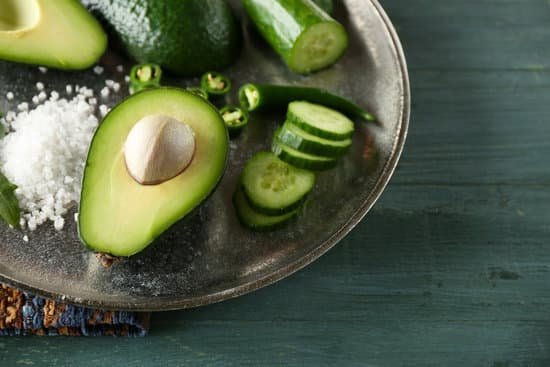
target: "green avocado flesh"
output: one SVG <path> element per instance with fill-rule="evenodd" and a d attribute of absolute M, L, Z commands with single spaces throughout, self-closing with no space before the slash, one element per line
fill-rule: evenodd
<path fill-rule="evenodd" d="M 225 0 L 87 0 L 86 3 L 91 10 L 105 20 L 123 45 L 127 53 L 140 63 L 152 62 L 161 65 L 163 69 L 177 75 L 196 76 L 210 70 L 221 70 L 233 63 L 239 54 L 242 38 L 240 26 L 230 7 Z"/>
<path fill-rule="evenodd" d="M 0 11 L 0 58 L 5 60 L 45 66 L 62 69 L 85 69 L 94 64 L 105 52 L 107 45 L 107 37 L 100 25 L 77 0 L 1 0 Z"/>
<path fill-rule="evenodd" d="M 223 120 L 215 108 L 205 100 L 188 92 L 173 88 L 160 88 L 141 92 L 130 97 L 114 108 L 106 117 L 98 129 L 90 146 L 83 179 L 78 225 L 81 239 L 92 250 L 119 256 L 130 256 L 142 250 L 167 229 L 190 212 L 210 195 L 221 178 L 225 169 L 228 152 L 228 136 Z M 195 138 L 195 151 L 192 161 L 184 171 L 172 179 L 156 185 L 141 185 L 130 176 L 126 167 L 124 153 L 124 144 L 131 129 L 143 117 L 157 114 L 170 116 L 190 126 L 193 130 Z"/>

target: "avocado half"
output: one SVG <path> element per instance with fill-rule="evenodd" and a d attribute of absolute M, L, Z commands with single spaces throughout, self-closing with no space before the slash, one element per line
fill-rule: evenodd
<path fill-rule="evenodd" d="M 78 1 L 72 0 L 2 0 L 0 15 L 0 58 L 5 60 L 45 66 L 62 69 L 85 69 L 94 64 L 105 52 L 107 45 L 107 36 L 99 24 Z"/>
<path fill-rule="evenodd" d="M 95 251 L 108 253 L 117 256 L 130 256 L 142 250 L 167 229 L 189 213 L 210 195 L 223 175 L 227 161 L 229 142 L 224 122 L 215 107 L 200 97 L 179 89 L 171 88 L 158 88 L 137 93 L 116 106 L 104 119 L 94 136 L 89 150 L 83 178 L 78 223 L 80 237 L 84 244 Z M 131 176 L 125 164 L 124 149 L 126 139 L 134 125 L 146 116 L 160 114 L 174 118 L 192 127 L 195 138 L 195 151 L 191 162 L 183 172 L 171 179 L 157 185 L 141 185 Z"/>

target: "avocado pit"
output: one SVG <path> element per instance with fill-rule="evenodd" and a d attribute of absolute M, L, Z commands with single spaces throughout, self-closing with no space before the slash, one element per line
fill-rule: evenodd
<path fill-rule="evenodd" d="M 162 183 L 176 177 L 188 167 L 193 158 L 196 144 L 193 129 L 187 124 L 172 117 L 160 114 L 146 116 L 137 122 L 132 128 L 126 139 L 124 147 L 124 157 L 128 172 L 136 182 L 142 185 L 154 185 Z"/>

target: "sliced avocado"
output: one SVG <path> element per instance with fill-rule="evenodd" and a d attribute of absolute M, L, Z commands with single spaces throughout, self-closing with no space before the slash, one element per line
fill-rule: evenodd
<path fill-rule="evenodd" d="M 223 69 L 235 61 L 240 51 L 241 39 L 241 30 L 237 20 L 226 0 L 86 0 L 85 4 L 109 25 L 124 46 L 128 54 L 141 64 L 149 62 L 160 64 L 162 68 L 174 74 L 189 76 L 198 76 L 207 71 Z"/>
<path fill-rule="evenodd" d="M 0 58 L 5 60 L 45 66 L 62 69 L 84 69 L 94 64 L 102 55 L 105 51 L 107 46 L 107 37 L 100 25 L 77 0 L 2 0 L 0 15 Z"/>
<path fill-rule="evenodd" d="M 90 147 L 83 178 L 78 224 L 81 239 L 87 246 L 95 251 L 108 253 L 117 256 L 130 256 L 142 250 L 164 231 L 189 213 L 211 194 L 224 172 L 228 153 L 228 136 L 223 120 L 215 108 L 202 98 L 191 93 L 176 88 L 159 88 L 140 92 L 128 98 L 113 109 L 106 117 L 95 134 Z M 141 184 L 129 173 L 128 162 L 125 150 L 129 143 L 127 139 L 135 132 L 134 128 L 151 116 L 165 115 L 166 120 L 182 122 L 192 129 L 194 137 L 194 153 L 190 162 L 181 173 L 160 183 L 150 184 Z"/>

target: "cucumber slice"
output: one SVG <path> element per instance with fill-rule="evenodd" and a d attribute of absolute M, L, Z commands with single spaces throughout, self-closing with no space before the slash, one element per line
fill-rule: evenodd
<path fill-rule="evenodd" d="M 294 217 L 297 214 L 298 208 L 288 213 L 280 215 L 266 215 L 259 212 L 252 208 L 249 203 L 243 190 L 239 188 L 236 191 L 233 196 L 233 203 L 236 210 L 237 216 L 242 224 L 247 227 L 259 231 L 264 231 L 276 229 Z"/>
<path fill-rule="evenodd" d="M 303 169 L 317 171 L 326 170 L 334 167 L 338 163 L 336 158 L 323 157 L 301 152 L 285 145 L 275 138 L 272 144 L 272 152 L 283 161 L 295 167 Z"/>
<path fill-rule="evenodd" d="M 323 106 L 303 101 L 296 101 L 289 104 L 287 115 L 287 120 L 290 121 L 300 128 L 318 137 L 335 140 L 343 140 L 348 139 L 353 135 L 354 129 L 354 123 L 344 115 L 337 111 Z"/>
<path fill-rule="evenodd" d="M 288 63 L 291 68 L 299 73 L 305 74 L 322 69 L 335 63 L 343 54 L 347 47 L 347 35 L 345 30 L 342 25 L 334 21 L 329 21 L 316 24 L 308 28 L 298 37 L 291 52 Z"/>
<path fill-rule="evenodd" d="M 252 207 L 258 212 L 269 215 L 280 215 L 288 213 L 298 208 L 306 196 L 313 188 L 315 181 L 315 177 L 314 173 L 294 167 L 280 160 L 277 156 L 270 152 L 259 152 L 249 159 L 244 168 L 241 178 L 241 185 Z"/>
<path fill-rule="evenodd" d="M 244 8 L 260 33 L 277 53 L 281 56 L 289 67 L 296 72 L 306 74 L 325 68 L 335 63 L 344 53 L 348 45 L 348 36 L 343 26 L 310 0 L 243 0 Z"/>
<path fill-rule="evenodd" d="M 349 149 L 352 143 L 352 139 L 338 140 L 332 140 L 321 138 L 301 129 L 292 123 L 287 121 L 283 126 L 276 131 L 275 135 L 278 141 L 289 147 L 297 150 L 301 152 L 332 158 L 336 158 L 346 153 Z"/>

